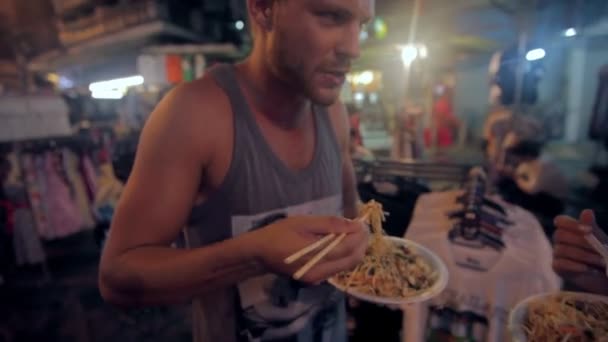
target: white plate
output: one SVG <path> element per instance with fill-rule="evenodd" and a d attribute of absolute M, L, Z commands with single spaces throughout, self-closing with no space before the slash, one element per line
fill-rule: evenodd
<path fill-rule="evenodd" d="M 395 237 L 386 237 L 394 243 L 406 246 L 413 253 L 423 258 L 437 274 L 437 278 L 435 282 L 432 286 L 413 295 L 408 297 L 383 297 L 371 295 L 355 291 L 352 289 L 347 289 L 338 283 L 334 278 L 330 278 L 328 282 L 342 291 L 358 299 L 369 302 L 392 306 L 397 306 L 426 301 L 436 296 L 442 292 L 447 285 L 449 273 L 446 267 L 442 260 L 433 252 L 419 244 L 409 240 Z"/>
<path fill-rule="evenodd" d="M 566 295 L 574 297 L 584 301 L 602 301 L 608 304 L 608 297 L 585 293 L 560 291 L 558 292 L 553 292 L 536 295 L 527 298 L 517 304 L 510 314 L 509 321 L 509 328 L 513 342 L 527 342 L 528 340 L 524 329 L 524 325 L 527 318 L 527 310 L 530 302 L 547 297 L 557 295 Z"/>

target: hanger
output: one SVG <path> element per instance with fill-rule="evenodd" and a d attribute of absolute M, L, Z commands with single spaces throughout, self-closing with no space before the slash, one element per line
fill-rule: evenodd
<path fill-rule="evenodd" d="M 501 205 L 485 196 L 486 195 L 482 196 L 481 190 L 476 189 L 472 196 L 480 196 L 477 200 L 482 206 L 488 207 L 501 214 L 506 217 L 507 213 L 506 209 Z M 470 200 L 471 194 L 468 192 L 463 195 L 456 198 L 456 202 L 466 205 Z"/>
<path fill-rule="evenodd" d="M 476 168 L 469 173 L 469 179 L 465 186 L 465 193 L 457 198 L 456 201 L 464 206 L 464 208 L 447 212 L 446 215 L 451 219 L 458 219 L 450 232 L 450 240 L 457 244 L 475 248 L 483 248 L 487 246 L 499 250 L 505 247 L 502 237 L 504 229 L 514 223 L 508 219 L 505 209 L 497 203 L 485 197 L 486 189 L 486 178 L 483 170 Z"/>
<path fill-rule="evenodd" d="M 514 225 L 514 222 L 507 219 L 507 217 L 502 215 L 498 216 L 482 207 L 479 211 L 475 212 L 480 216 L 481 220 L 486 221 L 494 225 L 501 224 L 508 226 Z M 463 209 L 459 209 L 461 210 L 457 210 L 451 211 L 446 213 L 446 216 L 451 219 L 462 219 L 467 211 Z"/>

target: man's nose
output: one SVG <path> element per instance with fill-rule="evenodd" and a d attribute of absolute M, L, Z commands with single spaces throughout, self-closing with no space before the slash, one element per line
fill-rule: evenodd
<path fill-rule="evenodd" d="M 361 27 L 357 24 L 353 24 L 348 26 L 345 30 L 340 43 L 338 47 L 337 51 L 340 56 L 351 60 L 359 58 L 360 54 L 360 41 L 359 39 Z"/>

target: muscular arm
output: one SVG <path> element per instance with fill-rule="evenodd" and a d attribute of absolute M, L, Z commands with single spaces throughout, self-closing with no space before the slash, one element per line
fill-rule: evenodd
<path fill-rule="evenodd" d="M 261 273 L 261 267 L 258 263 L 248 234 L 207 247 L 188 250 L 180 250 L 169 247 L 183 227 L 201 184 L 201 175 L 210 161 L 217 140 L 209 123 L 200 124 L 200 106 L 194 106 L 189 89 L 179 88 L 162 101 L 151 116 L 142 134 L 134 168 L 120 201 L 101 260 L 99 282 L 103 297 L 114 304 L 125 307 L 173 303 L 186 300 L 207 290 L 232 284 L 242 279 Z M 196 107 L 198 116 L 188 114 Z"/>
<path fill-rule="evenodd" d="M 344 105 L 340 101 L 329 108 L 329 112 L 334 130 L 340 146 L 342 161 L 343 204 L 345 218 L 355 218 L 358 214 L 357 206 L 359 199 L 357 188 L 357 183 L 351 157 L 349 148 L 350 144 L 350 130 L 347 111 Z"/>

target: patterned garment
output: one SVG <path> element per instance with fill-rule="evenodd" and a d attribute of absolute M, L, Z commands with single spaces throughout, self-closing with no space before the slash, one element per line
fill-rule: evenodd
<path fill-rule="evenodd" d="M 239 296 L 243 312 L 242 319 L 244 330 L 242 334 L 249 341 L 269 341 L 280 340 L 300 334 L 299 340 L 304 341 L 326 342 L 341 341 L 346 339 L 344 327 L 340 325 L 345 317 L 343 295 L 337 292 L 333 286 L 326 284 L 315 286 L 307 286 L 288 277 L 284 277 L 269 274 L 244 281 L 238 285 Z M 238 216 L 232 216 L 232 235 L 236 236 L 269 224 L 286 217 L 302 215 L 337 216 L 341 215 L 342 197 L 338 195 L 307 202 L 254 215 Z"/>
<path fill-rule="evenodd" d="M 34 156 L 30 154 L 26 154 L 21 157 L 24 177 L 29 200 L 34 217 L 34 219 L 38 233 L 41 237 L 45 237 L 48 233 L 49 230 L 48 225 L 49 225 L 47 212 L 48 212 L 44 201 L 36 165 Z"/>

